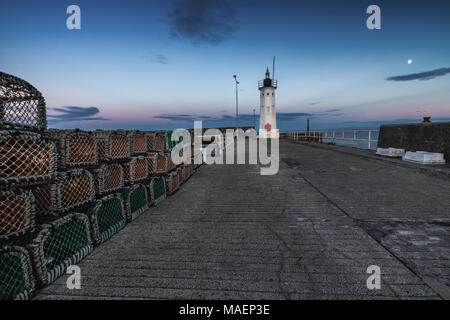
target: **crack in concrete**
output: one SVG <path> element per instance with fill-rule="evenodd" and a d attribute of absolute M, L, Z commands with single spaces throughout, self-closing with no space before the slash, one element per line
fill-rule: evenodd
<path fill-rule="evenodd" d="M 369 233 L 364 227 L 364 221 L 352 216 L 340 206 L 336 203 L 322 191 L 310 181 L 302 174 L 298 173 L 301 178 L 319 193 L 331 204 L 334 206 L 346 216 L 354 221 L 356 225 L 360 227 L 367 235 L 375 241 L 394 257 L 400 263 L 412 273 L 418 277 L 425 284 L 442 299 L 447 300 L 448 293 L 448 289 L 445 285 L 446 290 L 442 290 L 441 286 L 433 285 L 434 282 L 426 281 L 431 278 L 424 277 L 418 273 L 411 267 L 409 263 L 400 257 L 394 252 L 392 251 L 378 239 Z"/>
<path fill-rule="evenodd" d="M 283 257 L 281 258 L 279 268 L 277 272 L 278 280 L 278 284 L 281 292 L 286 299 L 291 300 L 291 294 L 285 290 L 282 284 L 281 274 L 282 274 L 284 267 L 284 258 L 285 260 L 284 252 L 287 251 L 292 253 L 293 251 L 279 234 L 274 230 L 266 223 L 264 223 L 264 226 L 280 241 L 280 245 L 285 249 L 283 252 Z"/>

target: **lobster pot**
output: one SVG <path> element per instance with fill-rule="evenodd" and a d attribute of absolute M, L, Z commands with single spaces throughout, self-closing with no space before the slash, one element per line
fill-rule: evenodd
<path fill-rule="evenodd" d="M 165 181 L 163 177 L 157 177 L 151 179 L 149 185 L 150 196 L 149 197 L 149 201 L 152 205 L 156 205 L 162 201 L 166 198 L 166 190 Z"/>
<path fill-rule="evenodd" d="M 183 168 L 181 167 L 176 170 L 176 174 L 178 178 L 178 183 L 180 187 L 184 182 L 185 181 L 184 179 L 184 175 Z"/>
<path fill-rule="evenodd" d="M 113 160 L 117 160 L 129 158 L 131 156 L 130 147 L 130 140 L 128 136 L 123 132 L 117 131 L 108 136 L 106 147 L 106 152 L 108 159 Z"/>
<path fill-rule="evenodd" d="M 191 146 L 194 146 L 195 142 L 195 131 L 193 130 L 189 130 L 191 138 Z"/>
<path fill-rule="evenodd" d="M 47 125 L 45 100 L 40 92 L 29 83 L 17 77 L 1 72 L 0 73 L 0 129 L 14 129 L 35 130 L 40 131 L 45 130 Z"/>
<path fill-rule="evenodd" d="M 98 245 L 105 242 L 124 227 L 126 222 L 122 198 L 118 194 L 114 194 L 104 197 L 103 199 L 99 200 L 92 206 L 91 206 L 84 211 L 90 218 L 92 235 L 94 242 Z"/>
<path fill-rule="evenodd" d="M 29 185 L 39 183 L 44 183 L 54 178 L 57 167 L 57 155 L 55 146 L 53 143 L 41 138 L 39 134 L 29 132 L 11 131 L 0 131 L 0 186 Z"/>
<path fill-rule="evenodd" d="M 30 257 L 26 249 L 22 247 L 10 246 L 0 247 L 0 300 L 28 300 L 35 289 L 35 285 Z"/>
<path fill-rule="evenodd" d="M 146 153 L 148 149 L 147 144 L 147 138 L 144 132 L 136 131 L 133 131 L 129 132 L 131 147 L 131 154 L 134 155 L 144 154 Z"/>
<path fill-rule="evenodd" d="M 106 147 L 106 142 L 108 137 L 111 133 L 111 131 L 96 130 L 98 131 L 91 132 L 91 134 L 94 138 L 97 144 L 98 158 L 99 161 L 105 161 L 107 160 Z"/>
<path fill-rule="evenodd" d="M 127 188 L 122 194 L 122 199 L 124 200 L 124 204 L 127 221 L 130 222 L 134 220 L 144 212 L 148 207 L 149 199 L 147 189 L 144 184 L 138 184 Z"/>
<path fill-rule="evenodd" d="M 129 161 L 123 164 L 124 171 L 124 175 L 125 183 L 129 184 L 133 184 L 148 178 L 148 162 L 146 158 L 142 156 L 138 157 L 134 157 Z"/>
<path fill-rule="evenodd" d="M 193 160 L 194 160 L 195 169 L 198 169 L 203 163 L 203 154 L 201 153 L 199 153 L 195 155 Z"/>
<path fill-rule="evenodd" d="M 12 237 L 16 237 L 21 235 L 28 231 L 34 230 L 35 224 L 35 203 L 33 194 L 29 191 L 25 191 L 18 189 L 19 190 L 0 191 L 0 240 L 7 240 Z"/>
<path fill-rule="evenodd" d="M 167 148 L 167 135 L 163 132 L 159 132 L 156 134 L 155 141 L 155 150 L 153 151 L 161 152 L 165 152 Z"/>
<path fill-rule="evenodd" d="M 189 176 L 192 176 L 194 172 L 194 168 L 193 168 L 192 164 L 190 164 L 185 166 L 189 167 L 188 168 Z"/>
<path fill-rule="evenodd" d="M 167 139 L 167 144 L 166 144 L 167 146 L 166 151 L 171 151 L 174 147 L 176 143 L 173 141 L 172 140 L 173 131 L 169 131 L 166 133 Z"/>
<path fill-rule="evenodd" d="M 47 224 L 41 225 L 41 229 L 38 235 L 29 246 L 38 281 L 41 285 L 45 286 L 53 282 L 60 276 L 64 274 L 69 266 L 76 264 L 91 252 L 93 248 L 88 216 L 80 213 L 73 213 Z"/>
<path fill-rule="evenodd" d="M 195 153 L 195 134 L 193 130 L 191 132 L 190 130 L 191 140 L 191 155 L 194 155 Z"/>
<path fill-rule="evenodd" d="M 193 174 L 195 172 L 197 167 L 196 166 L 195 161 L 195 157 L 192 157 L 191 160 L 191 166 Z"/>
<path fill-rule="evenodd" d="M 168 170 L 169 172 L 174 170 L 175 168 L 176 170 L 176 166 L 172 159 L 171 154 L 172 153 L 168 153 L 169 154 L 166 154 L 167 159 L 168 157 Z"/>
<path fill-rule="evenodd" d="M 181 135 L 178 139 L 178 141 L 172 141 L 173 131 L 169 131 L 167 134 L 167 150 L 170 151 L 179 143 L 181 143 L 183 141 L 183 137 Z"/>
<path fill-rule="evenodd" d="M 103 164 L 100 168 L 92 171 L 95 185 L 95 190 L 97 195 L 101 195 L 108 194 L 113 192 L 118 191 L 123 188 L 124 184 L 124 170 L 121 164 Z"/>
<path fill-rule="evenodd" d="M 173 131 L 169 131 L 167 134 L 167 151 L 169 151 L 173 150 L 174 147 L 181 143 L 183 143 L 183 148 L 185 147 L 183 141 L 184 136 L 179 136 L 177 140 L 175 141 L 172 140 L 173 135 Z M 189 140 L 186 147 L 190 147 L 191 145 L 191 141 Z"/>
<path fill-rule="evenodd" d="M 59 157 L 59 166 L 64 169 L 71 168 L 77 168 L 85 166 L 90 166 L 97 165 L 98 161 L 98 147 L 95 138 L 89 133 L 78 130 L 48 130 L 45 135 L 48 138 L 55 143 Z"/>
<path fill-rule="evenodd" d="M 95 192 L 93 176 L 90 172 L 84 169 L 65 172 L 60 172 L 58 175 L 58 182 L 55 184 L 41 185 L 32 189 L 36 200 L 36 209 L 38 215 L 50 215 L 57 216 L 77 208 L 94 201 L 95 199 Z"/>
<path fill-rule="evenodd" d="M 100 157 L 104 161 L 111 161 L 122 160 L 131 157 L 131 148 L 130 137 L 123 131 L 103 131 L 99 130 L 91 133 L 96 138 Z"/>
<path fill-rule="evenodd" d="M 156 153 L 150 153 L 146 156 L 148 171 L 148 175 L 151 176 L 156 174 L 157 172 L 157 164 L 158 154 Z"/>
<path fill-rule="evenodd" d="M 165 176 L 165 180 L 166 194 L 169 195 L 173 195 L 179 188 L 179 181 L 178 177 L 177 172 L 173 172 L 171 173 L 170 173 Z"/>
<path fill-rule="evenodd" d="M 191 174 L 191 170 L 192 166 L 188 165 L 185 165 L 181 167 L 182 169 L 183 174 L 183 178 L 184 182 L 188 180 L 190 178 Z"/>
<path fill-rule="evenodd" d="M 145 132 L 146 139 L 147 145 L 147 150 L 150 152 L 156 152 L 156 133 L 154 132 Z"/>
<path fill-rule="evenodd" d="M 158 154 L 157 159 L 156 173 L 161 174 L 167 173 L 169 170 L 169 157 L 166 155 L 162 154 Z"/>

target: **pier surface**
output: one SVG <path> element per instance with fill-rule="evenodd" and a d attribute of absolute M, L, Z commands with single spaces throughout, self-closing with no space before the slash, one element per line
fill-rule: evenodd
<path fill-rule="evenodd" d="M 426 168 L 378 158 L 370 151 L 280 140 L 280 172 L 274 176 L 261 176 L 258 165 L 204 165 L 176 194 L 145 213 L 79 263 L 82 275 L 82 290 L 70 290 L 66 288 L 67 275 L 38 292 L 37 299 L 380 299 L 433 299 L 450 298 L 450 177 L 448 168 Z M 368 277 L 367 268 L 372 265 L 381 267 L 381 290 L 368 290 L 366 283 Z"/>

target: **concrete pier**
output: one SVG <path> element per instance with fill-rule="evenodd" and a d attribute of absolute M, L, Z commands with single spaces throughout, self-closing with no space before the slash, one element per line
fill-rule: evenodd
<path fill-rule="evenodd" d="M 82 290 L 70 290 L 66 288 L 67 275 L 38 292 L 37 299 L 400 299 L 433 299 L 450 298 L 450 176 L 448 167 L 428 168 L 375 157 L 372 151 L 280 140 L 280 172 L 274 176 L 261 176 L 258 165 L 203 165 L 178 193 L 152 208 L 99 248 L 79 264 L 82 274 Z M 374 264 L 381 268 L 381 290 L 369 290 L 366 285 L 367 267 Z"/>

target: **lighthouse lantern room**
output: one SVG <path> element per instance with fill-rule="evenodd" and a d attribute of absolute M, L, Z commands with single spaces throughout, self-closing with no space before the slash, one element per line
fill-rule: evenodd
<path fill-rule="evenodd" d="M 279 131 L 277 130 L 276 121 L 275 93 L 277 86 L 277 81 L 271 78 L 269 69 L 267 68 L 264 80 L 259 81 L 260 101 L 260 117 L 259 138 L 279 138 Z"/>

